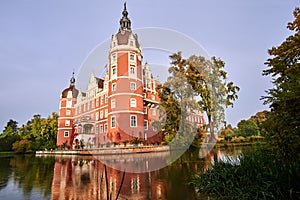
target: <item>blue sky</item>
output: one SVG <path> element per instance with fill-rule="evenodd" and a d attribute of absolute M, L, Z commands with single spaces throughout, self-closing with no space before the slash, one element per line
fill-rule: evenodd
<path fill-rule="evenodd" d="M 84 60 L 93 48 L 116 32 L 118 28 L 124 1 L 80 0 L 48 0 L 6 1 L 2 0 L 0 4 L 0 120 L 0 131 L 5 126 L 7 121 L 11 118 L 17 121 L 21 125 L 38 113 L 45 117 L 58 110 L 60 92 L 69 85 L 69 80 L 73 70 L 77 73 Z M 229 0 L 225 1 L 215 0 L 206 1 L 200 0 L 173 1 L 169 0 L 127 0 L 127 7 L 133 28 L 158 27 L 176 30 L 194 39 L 212 56 L 220 57 L 225 61 L 230 80 L 240 87 L 239 98 L 233 109 L 227 109 L 227 122 L 234 125 L 242 119 L 246 119 L 257 112 L 268 108 L 258 99 L 263 95 L 265 90 L 271 87 L 270 78 L 261 76 L 262 71 L 265 67 L 264 63 L 268 57 L 267 49 L 280 44 L 291 33 L 286 28 L 287 23 L 293 20 L 292 10 L 299 5 L 299 1 L 285 0 L 253 0 L 249 1 L 241 0 Z"/>

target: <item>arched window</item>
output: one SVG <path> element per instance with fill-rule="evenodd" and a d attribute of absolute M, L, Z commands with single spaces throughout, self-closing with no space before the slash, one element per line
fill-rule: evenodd
<path fill-rule="evenodd" d="M 136 99 L 135 98 L 131 98 L 130 101 L 130 107 L 136 107 Z"/>

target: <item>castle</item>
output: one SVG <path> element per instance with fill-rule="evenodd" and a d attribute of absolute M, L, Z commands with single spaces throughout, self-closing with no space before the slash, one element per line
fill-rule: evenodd
<path fill-rule="evenodd" d="M 74 72 L 70 82 L 70 86 L 61 93 L 60 99 L 57 141 L 57 146 L 67 145 L 73 148 L 78 148 L 82 142 L 85 147 L 92 148 L 102 147 L 109 143 L 122 143 L 137 138 L 144 141 L 149 144 L 152 143 L 161 142 L 162 138 L 157 133 L 151 123 L 159 119 L 159 110 L 158 108 L 160 100 L 156 88 L 159 83 L 154 79 L 149 66 L 146 62 L 143 66 L 143 57 L 140 44 L 137 35 L 132 32 L 131 25 L 125 3 L 118 32 L 112 36 L 108 58 L 107 71 L 106 76 L 102 78 L 96 77 L 92 72 L 87 88 L 85 92 L 79 91 L 75 86 Z M 199 124 L 203 124 L 203 116 L 198 114 L 193 120 Z"/>

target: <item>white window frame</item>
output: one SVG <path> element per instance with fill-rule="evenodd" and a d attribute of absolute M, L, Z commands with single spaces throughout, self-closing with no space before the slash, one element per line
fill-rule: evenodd
<path fill-rule="evenodd" d="M 148 120 L 144 120 L 144 130 L 148 130 Z M 145 127 L 145 125 L 146 125 L 146 126 Z"/>
<path fill-rule="evenodd" d="M 71 110 L 66 110 L 66 116 L 70 116 L 71 114 Z"/>
<path fill-rule="evenodd" d="M 145 110 L 143 110 L 144 114 L 147 114 L 147 111 L 148 109 L 145 105 L 143 109 Z"/>
<path fill-rule="evenodd" d="M 130 107 L 137 107 L 137 103 L 135 98 L 130 98 Z"/>
<path fill-rule="evenodd" d="M 103 125 L 100 125 L 100 132 L 98 133 L 102 134 L 103 132 Z"/>
<path fill-rule="evenodd" d="M 104 132 L 105 134 L 108 130 L 108 124 L 106 124 L 108 123 L 104 124 Z"/>
<path fill-rule="evenodd" d="M 130 115 L 130 127 L 137 127 L 137 115 Z"/>
<path fill-rule="evenodd" d="M 103 117 L 103 110 L 101 110 L 100 113 L 100 119 L 104 118 Z"/>
<path fill-rule="evenodd" d="M 65 126 L 70 126 L 70 120 L 65 120 Z"/>
<path fill-rule="evenodd" d="M 110 127 L 112 128 L 116 128 L 116 117 L 115 116 L 111 116 L 111 122 Z"/>
<path fill-rule="evenodd" d="M 136 90 L 136 83 L 134 82 L 130 82 L 130 90 Z"/>
<path fill-rule="evenodd" d="M 108 114 L 108 109 L 105 109 L 104 117 L 107 118 Z"/>
<path fill-rule="evenodd" d="M 64 131 L 64 136 L 65 138 L 69 137 L 69 131 Z"/>
<path fill-rule="evenodd" d="M 111 87 L 112 91 L 116 91 L 117 87 L 117 84 L 116 83 L 112 83 L 112 89 Z"/>
<path fill-rule="evenodd" d="M 131 65 L 129 67 L 129 75 L 132 76 L 136 76 L 137 72 L 135 71 L 137 70 L 136 67 L 137 66 Z"/>
<path fill-rule="evenodd" d="M 72 100 L 67 100 L 66 105 L 67 108 L 71 108 L 72 106 Z"/>
<path fill-rule="evenodd" d="M 111 101 L 111 108 L 115 108 L 116 106 L 116 101 L 117 100 L 113 99 Z"/>

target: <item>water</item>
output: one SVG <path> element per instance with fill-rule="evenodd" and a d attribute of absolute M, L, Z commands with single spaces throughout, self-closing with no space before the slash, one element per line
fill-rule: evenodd
<path fill-rule="evenodd" d="M 112 199 L 116 199 L 121 183 L 123 172 L 107 167 L 107 180 L 105 174 L 105 166 L 93 156 L 46 156 L 24 155 L 14 155 L 12 156 L 0 156 L 0 161 L 1 165 L 0 172 L 0 200 L 6 200 L 31 199 L 29 200 L 46 199 L 60 200 L 69 199 L 107 199 L 107 194 Z M 237 148 L 224 150 L 216 149 L 209 153 L 204 159 L 200 159 L 201 152 L 197 151 L 188 151 L 175 162 L 170 165 L 159 170 L 143 173 L 125 173 L 123 184 L 120 191 L 118 200 L 129 199 L 178 199 L 182 200 L 199 199 L 209 199 L 204 195 L 198 194 L 189 184 L 190 178 L 196 173 L 203 172 L 210 168 L 213 162 L 220 159 L 225 160 L 227 155 L 233 158 L 246 149 Z"/>

